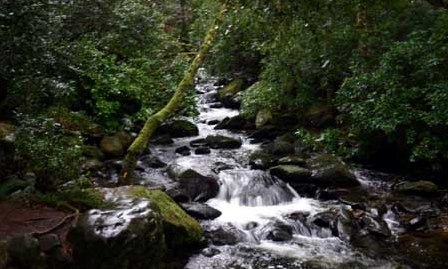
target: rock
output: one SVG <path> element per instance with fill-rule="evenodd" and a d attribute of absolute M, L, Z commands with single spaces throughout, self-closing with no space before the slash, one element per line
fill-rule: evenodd
<path fill-rule="evenodd" d="M 196 125 L 186 120 L 176 120 L 172 122 L 171 123 L 160 126 L 158 132 L 165 134 L 169 134 L 170 136 L 174 138 L 178 138 L 196 136 L 200 133 Z"/>
<path fill-rule="evenodd" d="M 15 177 L 12 177 L 5 181 L 6 182 L 1 182 L 0 185 L 0 199 L 6 198 L 8 196 L 16 192 L 24 189 L 33 184 L 31 183 L 33 182 L 28 182 L 24 180 L 21 180 Z"/>
<path fill-rule="evenodd" d="M 333 200 L 339 200 L 342 195 L 349 194 L 350 192 L 349 190 L 345 189 L 339 189 L 341 188 L 336 189 L 332 189 L 326 188 L 327 189 L 320 190 L 318 193 L 317 198 L 324 201 Z M 354 203 L 346 203 L 342 200 L 340 201 L 346 204 L 352 205 Z"/>
<path fill-rule="evenodd" d="M 292 240 L 292 227 L 284 223 L 279 221 L 275 221 L 275 222 L 268 223 L 261 231 L 261 233 L 260 237 L 264 239 L 280 242 Z"/>
<path fill-rule="evenodd" d="M 217 174 L 219 174 L 221 171 L 228 170 L 235 168 L 234 166 L 221 162 L 216 162 L 215 164 L 214 162 L 214 167 L 212 169 L 213 172 Z"/>
<path fill-rule="evenodd" d="M 103 160 L 104 158 L 105 157 L 103 152 L 98 147 L 94 146 L 91 146 L 87 145 L 83 147 L 83 155 L 86 157 L 95 159 L 99 160 Z"/>
<path fill-rule="evenodd" d="M 357 181 L 356 177 L 350 170 L 347 165 L 335 157 L 331 155 L 323 154 L 311 159 L 307 161 L 307 165 L 312 171 L 312 183 L 321 186 L 346 187 L 352 187 L 360 185 L 359 181 Z"/>
<path fill-rule="evenodd" d="M 268 109 L 259 110 L 256 116 L 255 124 L 257 129 L 261 128 L 261 127 L 265 126 L 271 122 L 273 118 L 272 112 Z"/>
<path fill-rule="evenodd" d="M 259 150 L 252 153 L 249 157 L 249 163 L 252 169 L 258 169 L 265 170 L 270 168 L 271 167 L 276 165 L 276 161 L 274 157 L 270 154 L 264 151 Z"/>
<path fill-rule="evenodd" d="M 174 141 L 169 134 L 164 134 L 160 135 L 157 135 L 153 140 L 152 138 L 150 142 L 157 145 L 170 145 L 174 143 Z"/>
<path fill-rule="evenodd" d="M 129 133 L 122 131 L 114 135 L 117 136 L 123 146 L 125 150 L 131 145 L 134 140 L 134 137 Z"/>
<path fill-rule="evenodd" d="M 9 256 L 13 263 L 17 265 L 22 268 L 39 268 L 39 263 L 41 266 L 43 262 L 39 245 L 39 241 L 31 235 L 23 235 L 14 237 L 8 241 L 8 245 L 7 247 Z"/>
<path fill-rule="evenodd" d="M 181 146 L 183 147 L 176 148 L 175 152 L 178 154 L 185 156 L 191 155 L 190 148 L 187 146 Z"/>
<path fill-rule="evenodd" d="M 428 181 L 418 181 L 414 182 L 404 182 L 396 186 L 395 190 L 401 193 L 408 194 L 426 196 L 436 193 L 438 190 L 438 186 L 432 182 Z"/>
<path fill-rule="evenodd" d="M 168 172 L 171 177 L 176 179 L 179 183 L 180 190 L 192 201 L 204 202 L 211 198 L 214 198 L 218 194 L 219 190 L 219 185 L 217 180 L 213 178 L 202 175 L 195 171 L 191 169 L 184 169 L 178 166 L 171 166 L 168 171 Z"/>
<path fill-rule="evenodd" d="M 427 224 L 427 218 L 423 216 L 417 216 L 408 221 L 407 225 L 407 229 L 410 231 L 417 231 L 424 230 Z"/>
<path fill-rule="evenodd" d="M 206 146 L 207 144 L 206 140 L 203 138 L 199 138 L 201 139 L 196 139 L 191 141 L 190 144 L 191 147 L 195 147 Z"/>
<path fill-rule="evenodd" d="M 294 212 L 287 215 L 287 218 L 297 221 L 302 222 L 302 223 L 306 221 L 306 220 L 310 214 L 310 212 L 302 211 L 297 211 L 299 212 Z"/>
<path fill-rule="evenodd" d="M 313 216 L 311 222 L 318 226 L 318 227 L 327 228 L 331 228 L 337 216 L 337 212 L 330 210 L 329 210 L 317 214 Z"/>
<path fill-rule="evenodd" d="M 211 258 L 212 257 L 217 255 L 221 253 L 221 251 L 215 248 L 211 247 L 207 248 L 201 251 L 201 253 L 203 256 Z"/>
<path fill-rule="evenodd" d="M 278 163 L 281 165 L 293 165 L 304 166 L 306 163 L 306 159 L 301 156 L 294 155 L 290 155 L 285 157 L 284 157 L 278 160 Z"/>
<path fill-rule="evenodd" d="M 197 244 L 200 240 L 202 232 L 200 225 L 183 211 L 180 207 L 165 194 L 158 190 L 151 191 L 143 187 L 120 187 L 113 189 L 100 189 L 109 203 L 114 204 L 111 208 L 102 210 L 98 209 L 90 210 L 81 217 L 74 228 L 69 232 L 68 239 L 72 245 L 74 264 L 76 268 L 94 269 L 119 268 L 153 269 L 160 268 L 160 262 L 166 252 L 167 248 L 173 250 Z"/>
<path fill-rule="evenodd" d="M 280 165 L 270 169 L 271 176 L 275 176 L 286 182 L 291 182 L 308 183 L 310 182 L 311 174 L 312 176 L 311 171 L 305 168 L 295 165 Z"/>
<path fill-rule="evenodd" d="M 194 151 L 196 155 L 201 155 L 210 154 L 211 152 L 210 148 L 209 147 L 205 147 L 203 146 L 204 147 L 199 147 Z"/>
<path fill-rule="evenodd" d="M 47 234 L 40 237 L 39 238 L 39 245 L 42 252 L 47 253 L 58 247 L 62 247 L 61 241 L 59 239 L 58 235 L 54 234 Z"/>
<path fill-rule="evenodd" d="M 220 211 L 205 204 L 195 203 L 190 203 L 188 204 L 183 204 L 181 205 L 184 210 L 191 216 L 197 219 L 204 220 L 211 220 L 217 218 L 222 214 Z"/>
<path fill-rule="evenodd" d="M 245 129 L 247 123 L 245 119 L 240 115 L 236 116 L 231 118 L 227 117 L 220 122 L 215 128 L 217 130 L 223 129 L 234 130 L 241 130 Z"/>
<path fill-rule="evenodd" d="M 236 149 L 241 147 L 242 143 L 241 139 L 231 138 L 233 137 L 228 137 L 220 135 L 210 135 L 206 137 L 206 141 L 209 146 L 213 149 Z"/>
<path fill-rule="evenodd" d="M 178 188 L 180 187 L 174 186 L 176 187 L 168 188 L 166 191 L 166 192 L 175 202 L 180 203 L 188 203 L 191 199 L 185 191 L 185 190 Z"/>
<path fill-rule="evenodd" d="M 160 159 L 153 155 L 145 155 L 140 158 L 139 162 L 143 167 L 156 168 L 154 169 L 166 167 L 168 165 L 160 160 Z"/>
<path fill-rule="evenodd" d="M 282 132 L 278 127 L 271 125 L 267 125 L 258 129 L 251 133 L 249 137 L 255 139 L 259 140 L 264 139 L 273 139 L 277 137 Z"/>
<path fill-rule="evenodd" d="M 219 101 L 219 95 L 216 91 L 212 91 L 212 92 L 205 93 L 204 95 L 204 99 L 205 103 L 214 103 L 218 101 Z"/>
<path fill-rule="evenodd" d="M 243 241 L 246 236 L 240 231 L 234 227 L 229 225 L 225 226 L 223 226 L 206 232 L 205 234 L 208 239 L 215 245 L 217 246 L 228 245 L 235 245 L 240 242 Z"/>
<path fill-rule="evenodd" d="M 125 148 L 124 147 L 122 143 L 120 138 L 116 136 L 106 136 L 101 140 L 100 145 L 101 150 L 106 156 L 111 157 L 121 157 L 124 153 Z"/>
<path fill-rule="evenodd" d="M 244 80 L 240 78 L 234 80 L 229 84 L 223 88 L 218 91 L 219 97 L 224 106 L 228 108 L 235 108 L 235 109 L 239 108 L 240 103 L 236 100 L 234 98 L 237 94 L 238 93 L 243 90 Z"/>
<path fill-rule="evenodd" d="M 213 103 L 208 106 L 211 108 L 222 108 L 223 106 L 223 104 L 219 102 L 215 103 Z"/>
<path fill-rule="evenodd" d="M 364 230 L 365 229 L 371 234 L 378 237 L 383 238 L 387 238 L 391 236 L 391 232 L 387 224 L 383 219 L 379 218 L 375 218 L 367 214 L 365 214 L 360 218 L 361 228 L 362 226 Z"/>
<path fill-rule="evenodd" d="M 216 125 L 220 123 L 220 121 L 218 120 L 211 120 L 206 123 L 209 125 Z"/>

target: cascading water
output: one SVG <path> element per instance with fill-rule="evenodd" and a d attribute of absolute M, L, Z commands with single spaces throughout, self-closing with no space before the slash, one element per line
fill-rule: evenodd
<path fill-rule="evenodd" d="M 199 115 L 196 120 L 199 130 L 199 138 L 217 134 L 240 138 L 243 142 L 241 148 L 229 150 L 213 150 L 207 155 L 177 156 L 174 152 L 175 148 L 186 145 L 198 137 L 175 139 L 175 144 L 170 146 L 152 146 L 151 150 L 165 162 L 193 169 L 205 175 L 216 175 L 212 168 L 219 164 L 223 164 L 232 169 L 219 171 L 217 175 L 221 184 L 218 196 L 208 201 L 208 205 L 221 211 L 222 215 L 216 219 L 202 223 L 207 232 L 222 230 L 238 238 L 238 245 L 211 245 L 204 253 L 192 256 L 185 269 L 240 268 L 333 268 L 377 268 L 389 268 L 385 265 L 377 266 L 378 262 L 373 261 L 352 250 L 348 244 L 337 237 L 334 237 L 329 229 L 312 229 L 299 220 L 303 215 L 309 219 L 316 214 L 341 205 L 320 202 L 314 199 L 302 198 L 286 183 L 270 176 L 268 172 L 248 168 L 248 156 L 260 146 L 251 143 L 246 135 L 225 130 L 215 130 L 209 121 L 219 121 L 239 114 L 238 110 L 223 108 L 211 108 L 210 104 L 217 93 L 217 87 L 213 86 L 216 80 L 209 79 L 197 84 Z"/>

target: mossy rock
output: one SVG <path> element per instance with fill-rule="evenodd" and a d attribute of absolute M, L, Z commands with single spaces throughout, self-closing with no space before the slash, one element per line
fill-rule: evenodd
<path fill-rule="evenodd" d="M 311 171 L 305 168 L 295 165 L 280 165 L 270 169 L 270 171 L 271 175 L 276 176 L 281 179 L 287 182 L 306 183 L 310 183 Z"/>
<path fill-rule="evenodd" d="M 273 116 L 271 110 L 267 109 L 263 109 L 257 112 L 255 123 L 257 129 L 261 128 L 261 127 L 266 125 L 272 122 L 273 118 Z"/>
<path fill-rule="evenodd" d="M 167 245 L 168 245 L 170 249 L 177 249 L 200 244 L 202 233 L 202 228 L 196 220 L 190 216 L 175 202 L 165 193 L 159 190 L 148 190 L 147 188 L 138 186 L 140 187 L 134 187 L 130 192 L 137 197 L 146 198 L 150 200 L 153 204 L 159 208 L 161 213 Z"/>
<path fill-rule="evenodd" d="M 234 79 L 233 81 L 223 88 L 219 90 L 219 96 L 221 99 L 224 98 L 231 96 L 232 97 L 243 90 L 244 82 L 245 81 L 241 78 L 236 78 L 238 79 Z"/>
<path fill-rule="evenodd" d="M 307 165 L 313 172 L 312 179 L 313 177 L 313 183 L 320 186 L 343 187 L 352 187 L 359 186 L 360 184 L 356 177 L 350 170 L 347 164 L 346 164 L 333 155 L 326 154 L 322 154 L 315 157 L 311 159 L 307 160 Z"/>
<path fill-rule="evenodd" d="M 101 150 L 106 156 L 113 157 L 120 157 L 124 154 L 125 148 L 121 140 L 118 136 L 106 136 L 101 140 L 100 145 Z"/>
<path fill-rule="evenodd" d="M 158 133 L 167 134 L 174 138 L 178 138 L 196 136 L 200 133 L 199 132 L 198 127 L 193 123 L 187 120 L 176 120 L 172 122 L 167 124 L 162 125 L 158 130 Z"/>
<path fill-rule="evenodd" d="M 427 196 L 436 193 L 438 190 L 438 186 L 432 182 L 428 181 L 420 180 L 421 181 L 411 182 L 404 182 L 398 185 L 395 190 L 401 193 L 408 194 L 412 194 L 416 195 Z"/>
<path fill-rule="evenodd" d="M 98 147 L 94 146 L 87 145 L 83 147 L 83 155 L 86 157 L 93 158 L 91 159 L 103 160 L 104 158 L 105 157 L 103 152 Z"/>

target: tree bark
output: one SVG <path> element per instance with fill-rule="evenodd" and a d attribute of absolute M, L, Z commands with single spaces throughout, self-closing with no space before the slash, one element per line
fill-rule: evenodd
<path fill-rule="evenodd" d="M 129 185 L 133 183 L 133 173 L 135 169 L 137 161 L 147 146 L 149 141 L 159 125 L 174 114 L 181 106 L 187 90 L 194 86 L 194 78 L 199 68 L 202 64 L 206 56 L 210 50 L 218 34 L 218 30 L 224 19 L 225 14 L 227 10 L 227 1 L 224 1 L 216 18 L 209 29 L 197 54 L 186 71 L 182 80 L 178 85 L 174 94 L 166 105 L 159 111 L 155 114 L 149 117 L 144 126 L 129 148 L 124 160 L 118 183 L 120 185 Z"/>

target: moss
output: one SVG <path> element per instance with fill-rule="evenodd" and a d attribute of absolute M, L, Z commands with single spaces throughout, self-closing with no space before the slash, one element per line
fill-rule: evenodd
<path fill-rule="evenodd" d="M 5 267 L 7 263 L 9 258 L 7 248 L 7 243 L 4 241 L 0 241 L 0 268 L 4 268 Z"/>
<path fill-rule="evenodd" d="M 84 210 L 95 208 L 106 208 L 111 205 L 103 199 L 103 195 L 97 190 L 92 188 L 87 189 L 73 188 L 62 191 L 44 195 L 41 198 L 44 202 L 52 206 L 59 207 L 65 207 L 69 204 L 69 207 L 75 207 Z"/>
<path fill-rule="evenodd" d="M 221 98 L 228 96 L 233 96 L 239 92 L 242 91 L 242 88 L 244 84 L 244 80 L 240 78 L 238 78 L 234 80 L 229 84 L 219 91 L 219 94 Z"/>
<path fill-rule="evenodd" d="M 144 187 L 134 187 L 132 190 L 132 195 L 148 199 L 159 208 L 163 219 L 165 233 L 168 245 L 172 248 L 177 248 L 182 246 L 195 245 L 200 242 L 202 234 L 202 229 L 199 223 L 178 206 L 167 194 L 159 190 L 149 190 Z"/>

